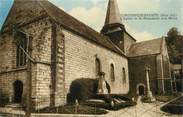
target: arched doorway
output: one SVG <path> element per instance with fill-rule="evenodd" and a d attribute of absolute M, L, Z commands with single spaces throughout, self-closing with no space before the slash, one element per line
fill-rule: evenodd
<path fill-rule="evenodd" d="M 17 80 L 13 83 L 14 91 L 14 103 L 21 103 L 22 99 L 23 87 L 23 83 L 21 81 Z"/>
<path fill-rule="evenodd" d="M 140 85 L 138 88 L 139 96 L 141 96 L 145 95 L 145 89 L 143 85 Z"/>

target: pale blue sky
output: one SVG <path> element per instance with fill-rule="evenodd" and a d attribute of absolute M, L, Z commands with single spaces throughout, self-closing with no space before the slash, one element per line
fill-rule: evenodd
<path fill-rule="evenodd" d="M 127 31 L 133 35 L 136 39 L 140 41 L 160 37 L 167 34 L 165 33 L 172 27 L 177 27 L 181 33 L 182 31 L 183 33 L 183 12 L 181 8 L 181 5 L 183 5 L 182 0 L 118 0 L 118 3 L 121 14 L 138 13 L 136 14 L 143 13 L 153 13 L 174 14 L 178 16 L 178 20 L 130 20 L 124 21 L 122 22 L 126 25 Z M 103 26 L 105 17 L 107 4 L 108 0 L 48 0 L 50 1 L 54 4 L 63 9 L 68 13 L 72 15 L 86 24 L 99 31 L 102 27 Z M 1 28 L 9 11 L 9 10 L 13 3 L 13 0 L 0 0 L 0 28 Z"/>

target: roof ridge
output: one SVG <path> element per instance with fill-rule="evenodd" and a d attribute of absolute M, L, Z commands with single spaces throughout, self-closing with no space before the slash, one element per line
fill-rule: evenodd
<path fill-rule="evenodd" d="M 48 1 L 46 0 L 24 0 L 26 1 L 20 0 L 14 0 L 12 5 L 9 11 L 7 16 L 6 17 L 5 21 L 4 21 L 1 29 L 0 32 L 1 34 L 3 32 L 5 27 L 7 26 L 5 25 L 8 20 L 8 19 L 13 11 L 13 9 L 16 5 L 17 3 L 22 2 L 34 2 L 38 3 L 39 6 L 45 10 L 40 4 L 40 1 Z M 47 12 L 46 11 L 46 13 L 47 13 Z"/>
<path fill-rule="evenodd" d="M 44 6 L 40 3 L 44 1 L 40 0 L 36 0 L 34 1 L 38 2 L 39 6 L 44 9 L 44 10 L 47 14 L 48 15 L 52 18 L 45 8 L 46 7 L 42 7 Z M 44 0 L 45 3 L 45 1 L 50 2 L 48 0 Z"/>
<path fill-rule="evenodd" d="M 161 40 L 163 38 L 153 38 L 155 39 L 146 40 L 134 43 L 137 44 L 145 42 L 153 41 L 157 40 Z"/>

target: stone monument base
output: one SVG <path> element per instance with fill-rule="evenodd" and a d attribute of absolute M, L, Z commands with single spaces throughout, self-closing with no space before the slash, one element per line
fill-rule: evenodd
<path fill-rule="evenodd" d="M 146 95 L 145 96 L 144 95 L 143 102 L 148 103 L 152 103 L 156 101 L 156 100 L 153 96 L 151 91 L 148 91 Z"/>

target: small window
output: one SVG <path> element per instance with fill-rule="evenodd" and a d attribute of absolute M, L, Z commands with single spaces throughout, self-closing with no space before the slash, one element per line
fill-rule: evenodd
<path fill-rule="evenodd" d="M 122 79 L 123 77 L 123 83 L 126 83 L 126 72 L 125 68 L 122 68 L 122 72 L 123 74 Z"/>
<path fill-rule="evenodd" d="M 25 53 L 27 50 L 27 38 L 26 34 L 19 32 L 18 32 L 15 37 L 16 43 L 16 66 L 19 67 L 27 65 L 26 64 L 26 59 L 27 61 L 26 57 L 26 54 Z"/>
<path fill-rule="evenodd" d="M 114 82 L 115 80 L 114 65 L 112 63 L 110 66 L 110 73 L 111 81 Z"/>
<path fill-rule="evenodd" d="M 100 61 L 97 57 L 95 61 L 96 67 L 96 78 L 98 76 L 101 71 L 101 66 Z"/>

